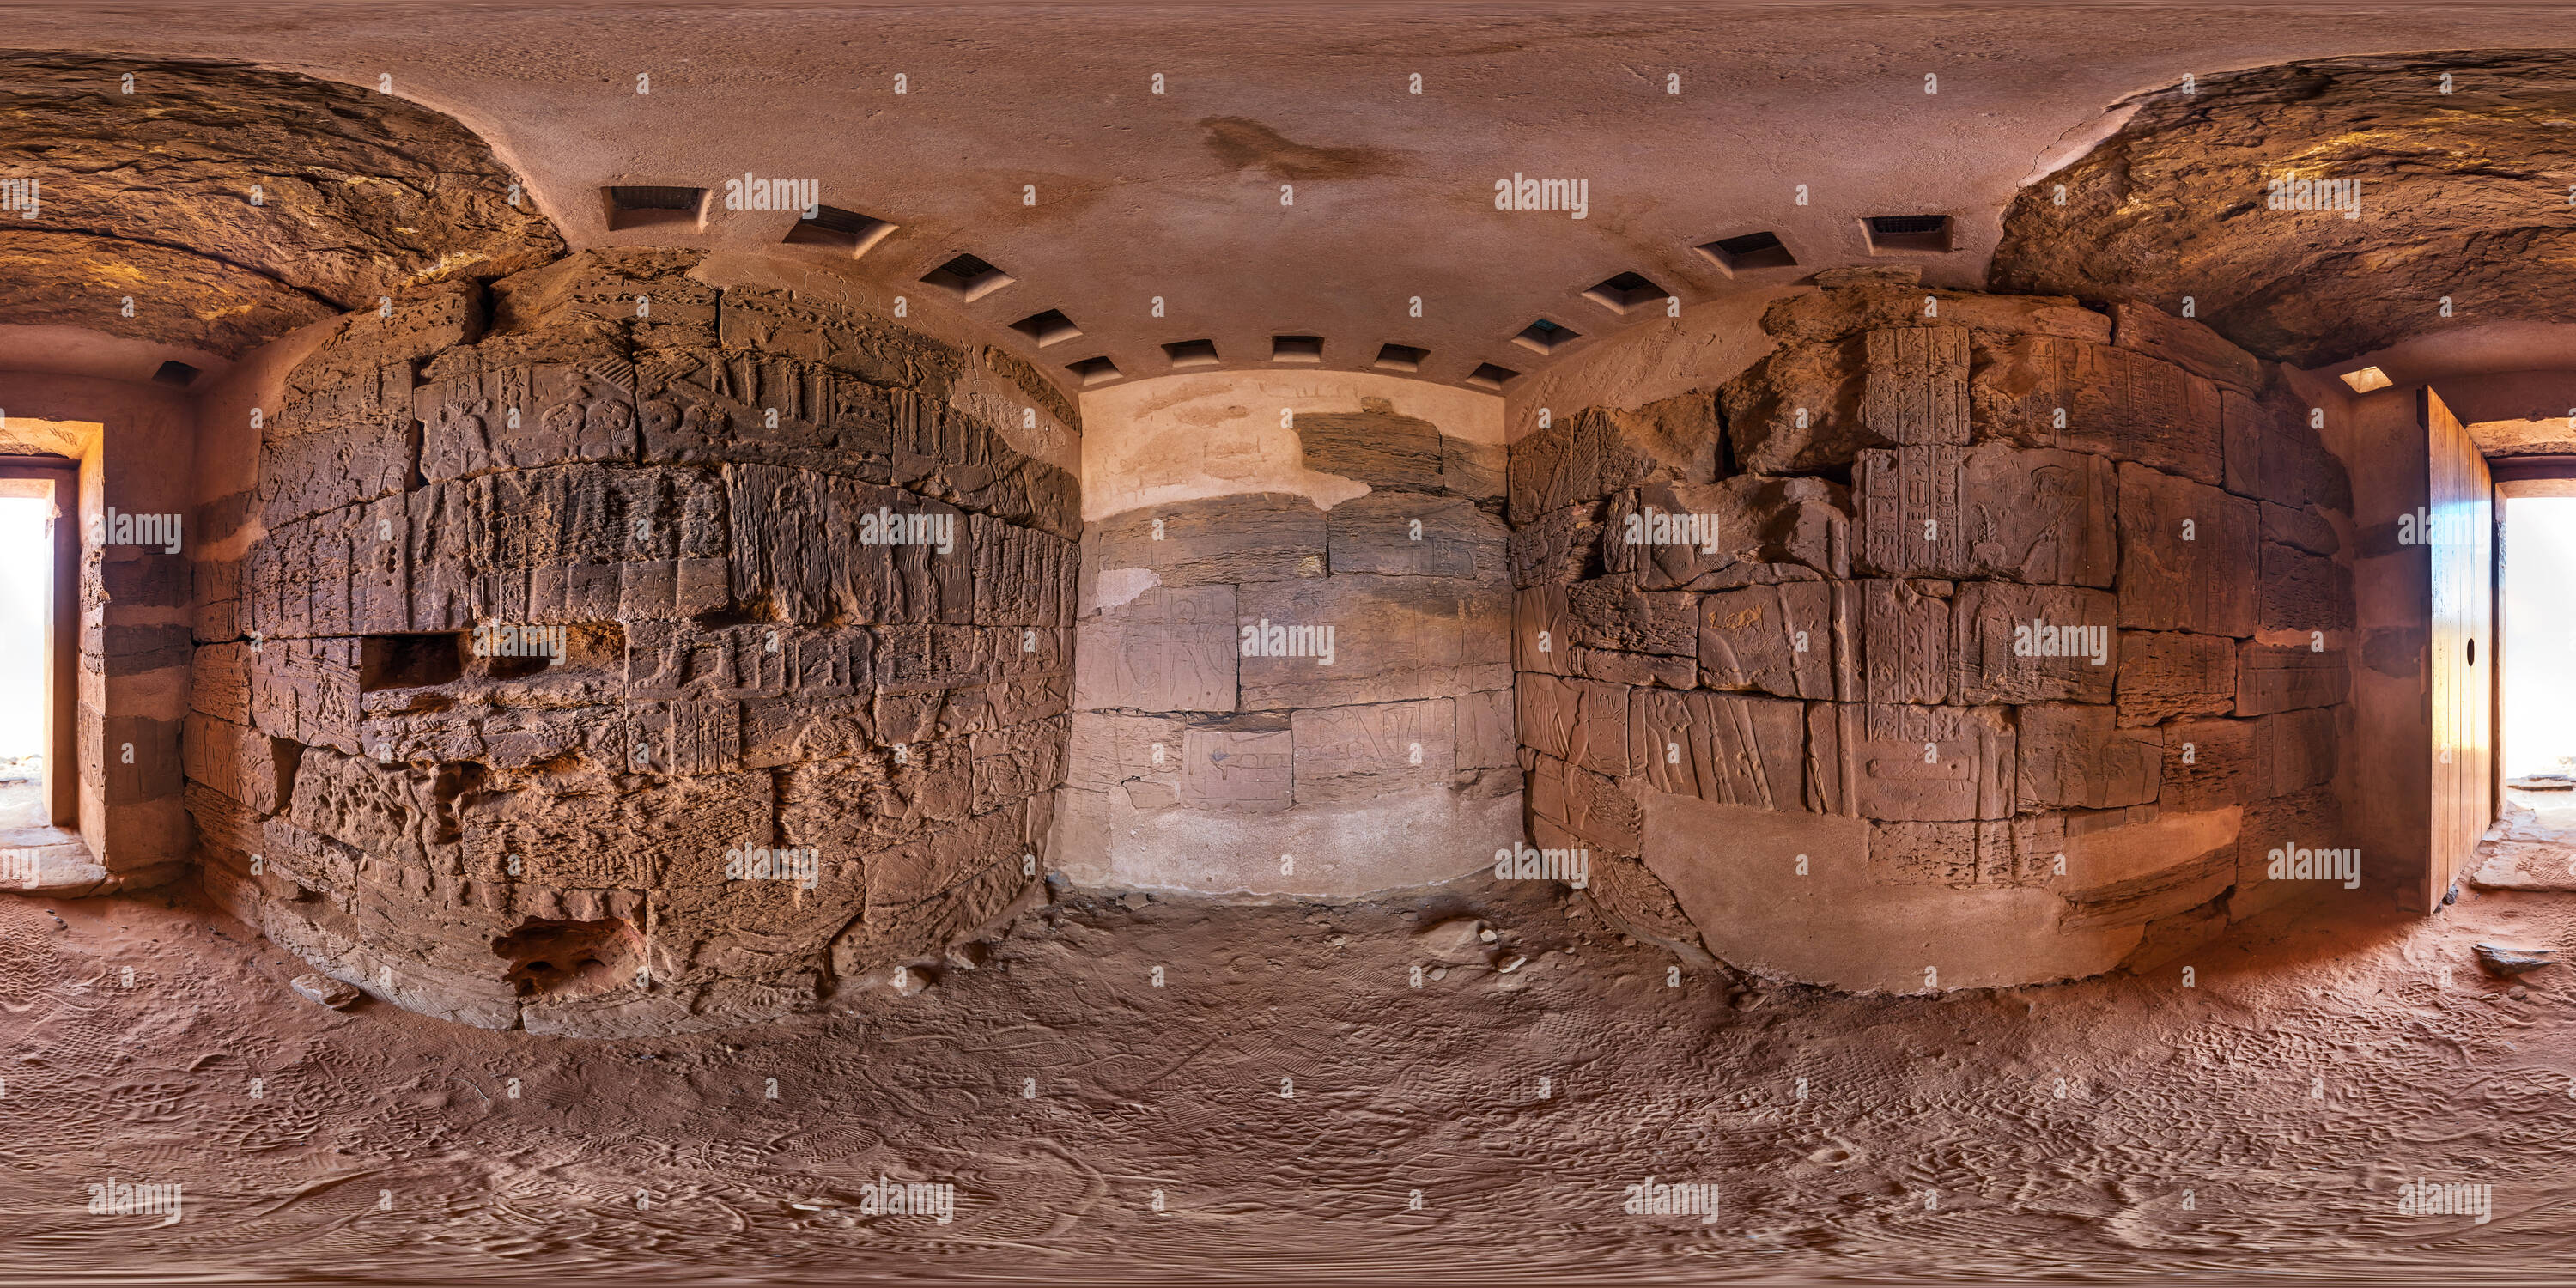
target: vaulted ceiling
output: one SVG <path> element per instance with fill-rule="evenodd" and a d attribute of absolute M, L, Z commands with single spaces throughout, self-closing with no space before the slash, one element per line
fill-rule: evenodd
<path fill-rule="evenodd" d="M 1185 363 L 1363 370 L 1412 348 L 1421 379 L 1463 384 L 1487 367 L 1530 373 L 1693 304 L 1780 291 L 1820 268 L 1879 261 L 1921 265 L 1927 282 L 2155 299 L 2199 292 L 2199 314 L 2262 353 L 2320 362 L 2460 324 L 2435 312 L 2445 274 L 2468 271 L 2454 314 L 2554 318 L 2567 183 L 2552 167 L 2575 13 L 2388 5 L 2262 8 L 1790 5 L 1739 8 L 1384 6 L 530 6 L 466 10 L 406 2 L 369 5 L 137 5 L 14 9 L 6 43 L 34 52 L 0 66 L 0 174 L 48 175 L 41 219 L 0 214 L 0 325 L 61 322 L 158 339 L 183 331 L 218 355 L 423 278 L 496 272 L 573 246 L 682 245 L 823 295 L 955 312 L 1067 384 L 1164 374 Z M 789 243 L 799 212 L 722 209 L 724 180 L 812 179 L 819 204 L 894 225 L 883 237 Z M 2362 168 L 2363 218 L 2275 215 L 2245 185 L 2287 166 Z M 613 228 L 610 186 L 705 188 L 719 196 L 704 218 Z M 1495 184 L 1515 176 L 1583 181 L 1584 211 L 1496 210 Z M 1869 236 L 1866 218 L 1948 215 L 1947 248 Z M 98 306 L 129 280 L 156 282 L 164 313 L 127 319 Z M 1700 246 L 1774 233 L 1791 265 L 1703 252 Z M 1009 282 L 964 293 L 934 272 L 966 253 Z M 2042 178 L 2070 186 L 2070 206 L 2038 208 Z M 2384 57 L 2373 50 L 2540 50 Z"/>

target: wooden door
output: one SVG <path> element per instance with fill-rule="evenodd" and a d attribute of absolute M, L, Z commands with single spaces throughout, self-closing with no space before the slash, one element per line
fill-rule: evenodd
<path fill-rule="evenodd" d="M 2420 401 L 2428 448 L 2430 624 L 2428 687 L 2432 764 L 2431 836 L 2424 907 L 2436 908 L 2468 865 L 2480 838 L 2496 818 L 2493 714 L 2494 628 L 2493 484 L 2487 465 L 2458 420 L 2429 387 Z"/>

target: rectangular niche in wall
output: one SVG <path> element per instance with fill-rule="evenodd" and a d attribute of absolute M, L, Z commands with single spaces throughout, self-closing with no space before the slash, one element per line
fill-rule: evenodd
<path fill-rule="evenodd" d="M 1650 304 L 1660 304 L 1668 298 L 1668 291 L 1640 274 L 1631 271 L 1618 274 L 1599 283 L 1583 292 L 1584 297 L 1623 315 L 1633 309 Z"/>
<path fill-rule="evenodd" d="M 952 291 L 970 303 L 1010 284 L 1015 280 L 996 267 L 972 254 L 960 253 L 920 279 L 925 283 Z"/>
<path fill-rule="evenodd" d="M 1067 370 L 1073 373 L 1084 388 L 1120 379 L 1123 374 L 1108 356 L 1099 356 L 1067 364 Z"/>
<path fill-rule="evenodd" d="M 1177 369 L 1219 365 L 1220 358 L 1214 342 L 1207 339 L 1201 339 L 1167 343 L 1162 346 L 1172 366 Z"/>
<path fill-rule="evenodd" d="M 1273 336 L 1272 361 L 1282 363 L 1321 363 L 1323 342 L 1321 337 L 1306 335 Z"/>
<path fill-rule="evenodd" d="M 1870 216 L 1863 221 L 1871 253 L 1945 253 L 1953 249 L 1953 220 L 1947 215 Z"/>
<path fill-rule="evenodd" d="M 1419 347 L 1390 343 L 1382 346 L 1379 354 L 1373 364 L 1377 369 L 1409 373 L 1419 371 L 1421 363 L 1428 357 L 1427 350 Z"/>
<path fill-rule="evenodd" d="M 790 229 L 784 240 L 785 244 L 818 245 L 840 251 L 853 258 L 863 255 L 893 232 L 898 225 L 854 211 L 822 205 L 811 219 L 800 218 Z"/>
<path fill-rule="evenodd" d="M 1012 329 L 1031 339 L 1042 348 L 1082 336 L 1082 331 L 1061 310 L 1050 309 L 1022 319 L 1011 324 Z"/>
<path fill-rule="evenodd" d="M 607 224 L 611 231 L 643 229 L 695 232 L 703 230 L 709 189 L 695 187 L 638 185 L 603 188 Z"/>
<path fill-rule="evenodd" d="M 1765 268 L 1794 267 L 1797 261 L 1775 232 L 1759 231 L 1721 239 L 1700 245 L 1695 249 L 1731 275 Z"/>

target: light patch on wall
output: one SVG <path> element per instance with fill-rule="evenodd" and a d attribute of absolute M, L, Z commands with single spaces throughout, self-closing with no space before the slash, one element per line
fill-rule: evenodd
<path fill-rule="evenodd" d="M 2356 393 L 2366 393 L 2391 386 L 2394 382 L 2376 366 L 2368 366 L 2341 375 L 2341 379 Z"/>

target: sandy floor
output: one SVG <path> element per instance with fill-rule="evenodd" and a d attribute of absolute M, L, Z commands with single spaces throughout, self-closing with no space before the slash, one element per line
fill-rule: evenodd
<path fill-rule="evenodd" d="M 1867 999 L 1666 978 L 1667 959 L 1612 936 L 1552 892 L 1497 886 L 1360 906 L 1259 908 L 1078 897 L 1018 924 L 979 971 L 949 970 L 915 997 L 880 989 L 789 1025 L 686 1039 L 588 1043 L 459 1029 L 372 1003 L 335 1014 L 284 987 L 302 968 L 215 914 L 157 898 L 0 902 L 0 1282 L 59 1282 L 79 1270 L 166 1283 L 195 1276 L 439 1282 L 472 1277 L 802 1283 L 876 1276 L 1132 1283 L 1140 1277 L 1562 1283 L 1900 1273 L 2130 1278 L 2191 1272 L 2370 1276 L 2568 1267 L 2576 1219 L 2576 1045 L 2566 967 L 2545 968 L 2520 1000 L 2474 966 L 2471 942 L 2576 943 L 2576 900 L 2471 890 L 2437 922 L 2282 911 L 2267 932 L 2194 956 L 2196 988 L 2174 973 L 2013 992 Z M 1411 966 L 1435 964 L 1423 927 L 1465 911 L 1496 927 L 1506 974 L 1477 959 L 1411 988 Z M 955 1218 L 857 1215 L 863 1184 L 881 1177 L 954 1184 Z M 1623 1188 L 1650 1178 L 1718 1183 L 1720 1217 L 1626 1215 Z M 2416 1179 L 2492 1185 L 2493 1220 L 2400 1214 L 2399 1185 Z M 109 1181 L 183 1184 L 183 1219 L 89 1214 L 87 1185 Z"/>

